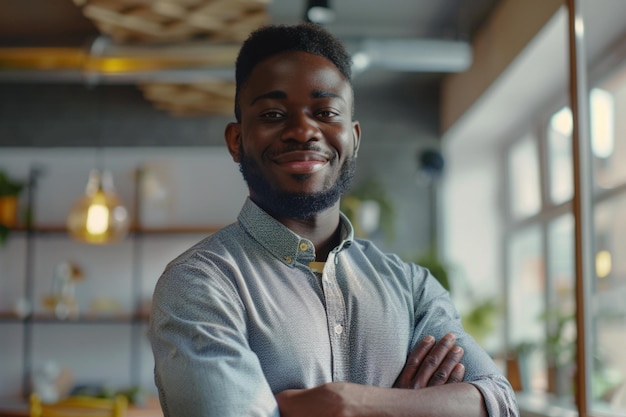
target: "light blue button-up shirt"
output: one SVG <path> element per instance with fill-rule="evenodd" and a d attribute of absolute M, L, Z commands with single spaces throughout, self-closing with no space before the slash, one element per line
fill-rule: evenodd
<path fill-rule="evenodd" d="M 170 263 L 157 283 L 153 300 L 149 334 L 155 358 L 155 378 L 165 417 L 220 417 L 279 416 L 274 395 L 286 389 L 314 387 L 330 381 L 347 381 L 390 388 L 404 366 L 408 354 L 419 341 L 429 334 L 438 339 L 448 332 L 454 333 L 464 350 L 465 380 L 474 384 L 482 392 L 490 416 L 517 416 L 517 408 L 512 389 L 491 359 L 462 328 L 458 314 L 447 293 L 425 268 L 403 261 L 397 256 L 383 253 L 368 241 L 353 238 L 352 226 L 344 215 L 341 219 L 341 243 L 329 255 L 323 266 L 311 264 L 316 259 L 313 245 L 278 222 L 248 199 L 236 222 L 198 243 Z"/>

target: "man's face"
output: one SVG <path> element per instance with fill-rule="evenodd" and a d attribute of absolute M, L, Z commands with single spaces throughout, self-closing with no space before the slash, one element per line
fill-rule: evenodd
<path fill-rule="evenodd" d="M 302 52 L 286 52 L 269 58 L 256 66 L 247 82 L 240 91 L 241 123 L 230 124 L 226 131 L 226 141 L 233 159 L 238 162 L 249 187 L 252 200 L 274 215 L 295 218 L 307 218 L 336 204 L 341 194 L 348 189 L 354 173 L 354 155 L 359 143 L 360 131 L 358 123 L 352 121 L 352 88 L 332 63 L 323 57 Z"/>

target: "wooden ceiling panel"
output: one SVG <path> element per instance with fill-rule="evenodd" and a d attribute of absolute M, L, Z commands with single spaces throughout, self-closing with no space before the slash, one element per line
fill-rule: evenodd
<path fill-rule="evenodd" d="M 139 86 L 145 98 L 152 103 L 154 107 L 165 111 L 174 116 L 194 116 L 214 114 L 227 115 L 232 115 L 234 106 L 235 86 L 233 81 L 216 80 L 211 82 L 184 84 L 157 83 L 143 84 Z"/>
<path fill-rule="evenodd" d="M 154 42 L 161 43 L 191 40 L 240 41 L 244 40 L 252 30 L 270 21 L 266 6 L 269 0 L 161 0 L 157 1 L 139 0 L 73 0 L 77 5 L 81 7 L 84 15 L 93 21 L 102 33 L 109 36 L 118 43 L 139 42 Z"/>
<path fill-rule="evenodd" d="M 85 16 L 92 20 L 101 33 L 108 36 L 119 45 L 135 43 L 173 43 L 198 40 L 232 43 L 237 44 L 247 38 L 250 32 L 270 21 L 266 6 L 270 0 L 74 0 L 75 4 L 81 8 Z M 216 114 L 233 114 L 235 86 L 233 81 L 216 80 L 202 83 L 144 83 L 138 86 L 145 97 L 154 106 L 176 116 L 190 116 Z M 229 58 L 229 64 L 234 63 L 234 56 Z"/>

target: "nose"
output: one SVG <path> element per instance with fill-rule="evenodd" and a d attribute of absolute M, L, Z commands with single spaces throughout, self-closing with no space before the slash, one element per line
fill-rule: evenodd
<path fill-rule="evenodd" d="M 311 116 L 305 113 L 298 113 L 290 116 L 287 120 L 281 135 L 281 139 L 285 141 L 293 140 L 301 142 L 318 141 L 321 137 L 321 132 L 317 121 Z"/>

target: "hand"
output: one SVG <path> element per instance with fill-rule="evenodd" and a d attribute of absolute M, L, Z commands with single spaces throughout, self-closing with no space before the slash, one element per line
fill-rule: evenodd
<path fill-rule="evenodd" d="M 453 334 L 449 333 L 436 343 L 432 336 L 425 337 L 413 350 L 410 354 L 403 369 L 397 379 L 394 385 L 395 388 L 408 388 L 415 389 L 451 383 L 462 382 L 465 374 L 465 368 L 460 362 L 464 353 L 462 348 L 455 345 L 456 338 Z"/>

